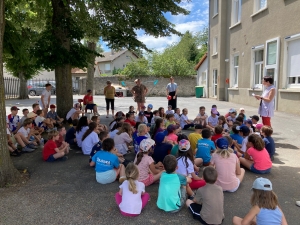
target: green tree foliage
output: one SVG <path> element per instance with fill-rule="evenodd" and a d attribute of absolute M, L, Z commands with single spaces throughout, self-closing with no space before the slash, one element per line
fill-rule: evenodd
<path fill-rule="evenodd" d="M 122 74 L 126 75 L 130 77 L 133 77 L 139 75 L 148 75 L 150 74 L 149 63 L 145 58 L 140 58 L 135 61 L 133 61 L 127 64 L 125 68 L 123 69 Z"/>
<path fill-rule="evenodd" d="M 206 27 L 201 31 L 196 33 L 196 43 L 198 47 L 199 45 L 199 51 L 196 57 L 196 63 L 200 62 L 199 61 L 206 52 L 207 54 L 208 48 L 208 34 L 209 30 L 208 27 Z"/>

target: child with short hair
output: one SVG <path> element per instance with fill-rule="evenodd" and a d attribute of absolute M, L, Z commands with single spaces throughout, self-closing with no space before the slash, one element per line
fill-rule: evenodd
<path fill-rule="evenodd" d="M 245 109 L 244 108 L 240 108 L 239 111 L 240 115 L 242 113 L 244 116 L 244 120 L 247 120 L 247 116 L 245 114 Z"/>
<path fill-rule="evenodd" d="M 229 111 L 229 114 L 226 118 L 229 126 L 232 126 L 234 122 L 235 122 L 237 117 L 237 113 L 235 109 L 231 108 Z M 244 121 L 244 117 L 242 117 L 243 119 Z"/>
<path fill-rule="evenodd" d="M 66 133 L 65 127 L 61 127 L 59 128 L 58 129 L 59 135 L 59 139 L 55 141 L 58 148 L 61 148 L 59 147 L 67 145 L 67 149 L 70 150 L 69 145 L 68 143 L 64 141 Z"/>
<path fill-rule="evenodd" d="M 253 193 L 251 199 L 251 203 L 252 207 L 248 214 L 243 218 L 235 216 L 233 218 L 233 225 L 252 224 L 263 225 L 267 224 L 278 225 L 288 225 L 284 214 L 279 206 L 278 199 L 276 195 L 272 189 L 272 184 L 269 179 L 260 177 L 255 180 L 252 186 Z"/>
<path fill-rule="evenodd" d="M 174 114 L 167 114 L 166 117 L 165 127 L 167 127 L 172 124 L 172 125 L 176 125 L 175 117 Z"/>
<path fill-rule="evenodd" d="M 166 111 L 166 115 L 170 114 L 174 114 L 175 113 L 173 109 L 172 111 L 172 105 L 168 105 L 168 109 Z"/>
<path fill-rule="evenodd" d="M 152 113 L 153 105 L 152 104 L 148 104 L 147 109 L 148 110 L 144 111 L 144 114 L 148 121 L 148 124 L 151 124 L 151 121 L 153 117 L 153 111 Z"/>
<path fill-rule="evenodd" d="M 211 139 L 216 145 L 216 140 L 223 137 L 223 130 L 222 126 L 219 125 L 214 128 L 214 133 L 215 133 L 211 138 Z"/>
<path fill-rule="evenodd" d="M 125 171 L 126 180 L 119 186 L 120 189 L 118 193 L 116 193 L 115 198 L 116 202 L 120 209 L 121 213 L 123 216 L 127 216 L 134 217 L 139 215 L 148 202 L 150 198 L 149 194 L 145 192 L 145 187 L 144 183 L 138 181 L 139 173 L 138 167 L 133 164 L 134 163 L 129 163 L 126 168 Z"/>
<path fill-rule="evenodd" d="M 82 151 L 84 155 L 90 155 L 91 151 L 95 144 L 96 144 L 100 141 L 99 140 L 97 132 L 98 130 L 97 125 L 95 122 L 91 122 L 90 124 L 89 122 L 89 127 L 87 131 L 86 131 L 82 137 Z"/>
<path fill-rule="evenodd" d="M 93 161 L 92 160 L 92 158 L 98 151 L 102 150 L 102 143 L 105 139 L 110 138 L 109 133 L 106 131 L 101 131 L 99 135 L 98 134 L 99 138 L 99 142 L 93 146 L 92 150 L 91 150 L 89 162 Z"/>
<path fill-rule="evenodd" d="M 264 125 L 261 129 L 261 135 L 263 136 L 263 140 L 265 144 L 265 147 L 269 154 L 272 161 L 274 159 L 275 149 L 275 144 L 274 139 L 270 136 L 273 134 L 273 130 L 272 127 Z"/>
<path fill-rule="evenodd" d="M 180 108 L 175 108 L 175 113 L 174 114 L 175 120 L 177 125 L 180 125 L 180 119 L 181 115 L 180 112 Z"/>
<path fill-rule="evenodd" d="M 249 120 L 245 120 L 244 124 L 250 129 L 250 134 L 251 134 L 255 131 L 255 127 L 253 126 L 252 121 L 251 119 L 247 119 Z"/>
<path fill-rule="evenodd" d="M 50 111 L 47 113 L 46 118 L 50 119 L 50 122 L 54 123 L 52 124 L 59 126 L 57 125 L 61 125 L 64 120 L 63 118 L 60 118 L 55 110 L 56 110 L 56 106 L 53 104 L 51 104 L 50 107 Z"/>
<path fill-rule="evenodd" d="M 42 110 L 37 110 L 37 116 L 35 120 L 35 123 L 37 127 L 40 127 L 45 129 L 43 130 L 53 129 L 54 125 L 53 126 L 53 122 L 51 122 L 49 118 L 47 120 L 44 116 L 44 111 Z"/>
<path fill-rule="evenodd" d="M 220 114 L 217 110 L 217 107 L 214 103 L 214 106 L 213 104 L 211 108 L 213 108 L 211 109 L 217 111 L 217 114 L 215 115 L 220 116 Z"/>
<path fill-rule="evenodd" d="M 272 162 L 270 158 L 269 154 L 265 148 L 264 141 L 258 135 L 252 134 L 248 137 L 248 141 L 247 143 L 248 149 L 246 153 L 245 151 L 245 158 L 240 157 L 240 161 L 243 166 L 244 166 L 252 172 L 258 174 L 265 174 L 270 173 L 272 166 Z"/>
<path fill-rule="evenodd" d="M 43 151 L 43 160 L 49 162 L 53 162 L 59 159 L 62 161 L 66 161 L 68 158 L 68 157 L 64 155 L 68 154 L 68 150 L 67 145 L 63 146 L 62 145 L 59 149 L 56 145 L 55 141 L 59 139 L 59 132 L 57 131 L 50 131 L 48 135 L 48 140 L 44 146 Z"/>
<path fill-rule="evenodd" d="M 136 124 L 135 117 L 133 113 L 127 113 L 126 116 L 126 120 L 123 122 L 129 123 L 133 128 Z"/>
<path fill-rule="evenodd" d="M 40 110 L 40 106 L 39 103 L 34 103 L 32 106 L 33 111 L 36 115 L 37 110 Z"/>
<path fill-rule="evenodd" d="M 179 211 L 183 206 L 186 199 L 186 189 L 187 179 L 185 176 L 176 173 L 177 163 L 176 157 L 172 155 L 168 155 L 164 157 L 163 163 L 165 171 L 161 175 L 159 185 L 158 195 L 157 202 L 157 207 L 162 210 L 173 213 Z"/>
<path fill-rule="evenodd" d="M 252 124 L 255 126 L 259 121 L 259 116 L 255 115 L 251 116 L 250 117 L 252 121 Z"/>
<path fill-rule="evenodd" d="M 159 111 L 158 110 L 154 110 L 153 112 L 153 116 L 151 120 L 151 124 L 155 124 L 155 121 L 158 116 L 159 118 Z"/>
<path fill-rule="evenodd" d="M 136 114 L 136 112 L 134 110 L 134 106 L 129 106 L 129 110 L 128 113 L 132 114 Z"/>
<path fill-rule="evenodd" d="M 26 118 L 27 120 L 27 116 L 29 112 L 30 111 L 26 108 L 25 108 L 22 110 L 23 116 L 20 120 L 20 126 L 22 126 L 24 121 L 25 121 Z"/>
<path fill-rule="evenodd" d="M 208 117 L 208 122 L 207 127 L 213 130 L 215 126 L 216 127 L 218 124 L 218 115 L 217 117 L 218 111 L 214 108 L 212 108 L 211 111 L 211 116 Z"/>
<path fill-rule="evenodd" d="M 202 130 L 202 139 L 198 140 L 196 154 L 196 159 L 200 157 L 203 161 L 203 166 L 209 166 L 210 164 L 211 157 L 211 153 L 216 150 L 214 142 L 211 139 L 211 133 L 210 129 L 206 128 Z M 201 163 L 195 165 L 199 166 L 201 165 Z"/>
<path fill-rule="evenodd" d="M 239 152 L 243 154 L 244 153 L 247 151 L 248 147 L 247 148 L 248 137 L 250 133 L 250 129 L 247 126 L 243 125 L 242 126 L 238 126 L 235 128 L 239 131 L 239 135 L 243 137 L 242 146 L 240 149 L 238 145 L 236 147 L 238 151 Z"/>
<path fill-rule="evenodd" d="M 115 153 L 117 153 L 117 149 L 115 147 L 114 140 L 110 138 L 108 138 L 103 141 L 102 146 L 103 151 L 99 151 L 92 157 L 92 161 L 90 162 L 90 166 L 95 166 L 96 175 L 96 179 L 97 183 L 106 184 L 114 182 L 119 176 L 119 182 L 121 183 L 126 179 L 125 174 L 125 168 L 123 164 L 120 164 L 118 158 Z"/>
<path fill-rule="evenodd" d="M 162 172 L 163 171 L 163 167 L 161 162 L 154 164 L 154 160 L 153 159 L 149 154 L 153 149 L 155 142 L 154 140 L 148 138 L 141 141 L 140 146 L 140 150 L 136 156 L 134 162 L 137 166 L 139 170 L 139 176 L 138 180 L 148 186 L 159 180 Z"/>
<path fill-rule="evenodd" d="M 208 122 L 207 119 L 208 121 L 208 116 L 205 112 L 205 108 L 204 106 L 200 106 L 199 108 L 199 112 L 197 116 L 194 121 L 194 123 L 199 124 L 201 124 L 203 128 L 205 128 Z"/>
<path fill-rule="evenodd" d="M 92 116 L 91 119 L 91 121 L 95 122 L 97 124 L 97 128 L 99 133 L 102 131 L 108 131 L 108 129 L 106 125 L 100 123 L 100 116 L 95 115 L 97 116 Z"/>
<path fill-rule="evenodd" d="M 203 127 L 201 124 L 195 124 L 195 130 L 194 132 L 189 134 L 188 139 L 191 145 L 191 149 L 192 149 L 194 155 L 195 155 L 197 147 L 198 140 L 202 139 L 202 133 L 201 135 Z"/>
<path fill-rule="evenodd" d="M 135 121 L 138 122 L 144 123 L 147 124 L 148 122 L 148 120 L 146 116 L 145 118 L 144 112 L 140 111 L 138 115 L 137 117 L 136 115 Z"/>
<path fill-rule="evenodd" d="M 70 145 L 77 145 L 76 132 L 76 127 L 78 124 L 78 119 L 76 119 L 72 120 L 72 122 L 73 126 L 69 128 L 67 132 L 66 133 L 65 138 L 65 142 L 66 142 Z"/>
<path fill-rule="evenodd" d="M 223 191 L 234 192 L 237 190 L 244 177 L 245 171 L 243 168 L 240 168 L 240 163 L 238 158 L 230 147 L 230 142 L 229 144 L 228 140 L 224 137 L 217 140 L 216 141 L 217 150 L 212 155 L 211 163 L 216 169 L 218 173 L 218 177 L 216 183 L 218 186 L 222 187 Z"/>
<path fill-rule="evenodd" d="M 29 118 L 25 120 L 22 127 L 19 129 L 17 135 L 21 135 L 20 136 L 22 140 L 26 145 L 28 147 L 31 149 L 36 149 L 37 147 L 37 142 L 41 141 L 40 140 L 39 136 L 38 136 L 34 134 L 34 130 L 32 128 L 32 119 L 29 119 Z M 30 149 L 29 151 L 27 150 L 26 152 L 30 152 Z M 31 138 L 32 137 L 34 138 Z"/>
<path fill-rule="evenodd" d="M 18 113 L 19 108 L 15 107 L 17 106 L 12 106 L 10 110 L 11 110 L 11 114 L 10 114 L 6 117 L 8 118 L 10 131 L 15 134 L 20 128 L 21 127 L 20 120 L 19 116 L 17 115 Z"/>
<path fill-rule="evenodd" d="M 191 127 L 194 127 L 194 125 L 192 121 L 188 119 L 188 110 L 189 109 L 185 108 L 182 110 L 182 114 L 180 118 L 180 125 L 183 130 L 186 130 Z"/>
<path fill-rule="evenodd" d="M 203 172 L 203 176 L 206 183 L 204 187 L 198 189 L 195 196 L 193 200 L 187 199 L 186 204 L 192 214 L 193 218 L 199 221 L 203 224 L 221 224 L 224 218 L 224 197 L 223 192 L 221 187 L 215 184 L 217 180 L 218 174 L 216 170 L 212 167 L 206 167 Z"/>
<path fill-rule="evenodd" d="M 189 178 L 189 181 L 186 188 L 187 192 L 188 195 L 192 198 L 194 195 L 192 189 L 197 189 L 201 187 L 205 186 L 205 181 L 196 175 L 195 170 L 196 168 L 198 173 L 199 169 L 194 165 L 194 163 L 201 164 L 202 160 L 198 158 L 199 159 L 194 159 L 193 153 L 191 149 L 190 148 L 190 142 L 184 139 L 179 141 L 178 145 L 179 145 L 178 157 L 177 158 L 178 164 L 176 172 Z"/>

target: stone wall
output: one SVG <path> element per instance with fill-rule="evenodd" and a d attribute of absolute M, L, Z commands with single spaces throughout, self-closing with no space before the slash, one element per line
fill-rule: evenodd
<path fill-rule="evenodd" d="M 129 90 L 135 85 L 134 80 L 140 78 L 143 84 L 148 88 L 149 92 L 148 96 L 166 96 L 166 85 L 170 82 L 169 78 L 158 77 L 150 76 L 143 76 L 135 77 L 131 79 L 127 79 L 123 76 L 117 76 L 95 77 L 94 80 L 95 95 L 103 95 L 103 91 L 107 80 L 111 81 L 113 86 L 115 86 L 116 90 L 120 88 L 125 88 L 121 86 L 121 81 L 124 81 L 126 85 L 125 89 Z M 197 76 L 186 76 L 184 77 L 174 77 L 175 81 L 178 85 L 178 96 L 185 97 L 191 96 L 195 96 L 195 87 L 197 84 Z M 80 79 L 79 86 L 80 94 L 86 94 L 86 78 Z M 158 79 L 158 83 L 154 86 L 154 81 Z"/>

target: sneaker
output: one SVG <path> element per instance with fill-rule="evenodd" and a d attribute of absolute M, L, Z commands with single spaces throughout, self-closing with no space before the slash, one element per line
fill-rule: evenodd
<path fill-rule="evenodd" d="M 125 178 L 127 177 L 123 176 L 119 178 L 119 183 L 121 183 L 121 184 L 127 179 Z"/>
<path fill-rule="evenodd" d="M 22 151 L 25 152 L 32 152 L 36 150 L 34 149 L 33 149 L 27 146 L 26 146 L 22 148 Z"/>
<path fill-rule="evenodd" d="M 33 149 L 37 149 L 39 147 L 31 143 L 27 145 L 29 148 Z"/>
<path fill-rule="evenodd" d="M 61 161 L 65 161 L 68 160 L 68 156 L 65 156 L 61 158 Z"/>
<path fill-rule="evenodd" d="M 193 200 L 194 198 L 194 196 L 188 196 L 189 201 L 190 200 Z"/>
<path fill-rule="evenodd" d="M 12 156 L 18 157 L 22 155 L 17 151 L 19 150 L 15 150 L 9 154 Z"/>
<path fill-rule="evenodd" d="M 300 207 L 300 201 L 296 201 L 296 205 Z"/>

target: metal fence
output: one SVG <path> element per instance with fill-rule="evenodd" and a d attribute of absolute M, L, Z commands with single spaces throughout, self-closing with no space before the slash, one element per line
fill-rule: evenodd
<path fill-rule="evenodd" d="M 45 88 L 45 84 L 50 83 L 52 86 L 52 95 L 56 95 L 56 83 L 54 79 L 31 79 L 27 81 L 27 85 L 28 95 L 31 96 L 40 96 Z M 19 97 L 19 93 L 20 81 L 18 78 L 5 77 L 4 79 L 5 91 L 5 99 L 17 98 Z M 79 94 L 79 79 L 73 77 L 72 81 L 73 93 L 75 94 Z"/>
<path fill-rule="evenodd" d="M 19 92 L 20 80 L 17 78 L 5 77 L 4 79 L 4 83 L 5 99 L 19 98 Z"/>

